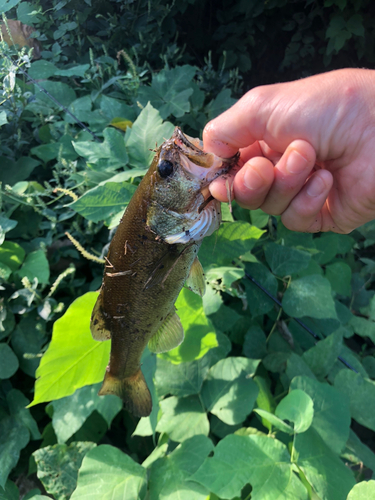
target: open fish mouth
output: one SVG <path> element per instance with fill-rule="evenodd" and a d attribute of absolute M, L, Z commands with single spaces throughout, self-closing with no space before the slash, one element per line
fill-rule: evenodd
<path fill-rule="evenodd" d="M 212 153 L 204 152 L 203 147 L 203 141 L 184 135 L 179 127 L 176 127 L 170 140 L 179 151 L 181 166 L 194 177 L 205 182 L 206 185 L 210 184 L 215 178 L 227 172 L 236 165 L 239 155 L 237 154 L 230 158 L 221 158 Z M 209 191 L 203 189 L 202 192 L 206 199 L 209 195 Z"/>

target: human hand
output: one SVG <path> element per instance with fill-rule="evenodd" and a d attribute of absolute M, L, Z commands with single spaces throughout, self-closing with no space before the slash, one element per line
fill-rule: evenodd
<path fill-rule="evenodd" d="M 231 108 L 207 124 L 203 136 L 205 150 L 213 152 L 223 157 L 230 157 L 240 149 L 240 168 L 232 177 L 234 197 L 241 206 L 250 209 L 260 208 L 267 213 L 281 216 L 284 225 L 292 230 L 308 232 L 327 231 L 346 233 L 375 218 L 375 71 L 359 69 L 344 69 L 292 82 L 259 87 L 251 90 Z M 217 178 L 210 186 L 211 194 L 221 201 L 227 201 L 227 191 L 224 178 Z"/>

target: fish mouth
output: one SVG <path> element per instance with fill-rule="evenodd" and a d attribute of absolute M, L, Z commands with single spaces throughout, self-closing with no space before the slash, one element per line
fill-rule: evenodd
<path fill-rule="evenodd" d="M 180 128 L 176 127 L 170 140 L 178 150 L 182 167 L 194 177 L 204 182 L 206 186 L 219 176 L 226 173 L 236 165 L 239 157 L 238 153 L 230 158 L 222 158 L 217 156 L 213 153 L 203 152 L 203 142 L 198 139 L 192 138 L 182 133 Z M 202 192 L 206 199 L 209 193 L 207 188 L 207 196 Z"/>

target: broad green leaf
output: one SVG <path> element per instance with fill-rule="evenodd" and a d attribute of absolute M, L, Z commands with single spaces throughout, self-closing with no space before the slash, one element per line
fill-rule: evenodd
<path fill-rule="evenodd" d="M 178 498 L 180 500 L 207 500 L 209 492 L 203 487 L 195 482 L 189 480 L 192 475 L 197 471 L 213 448 L 212 443 L 206 436 L 194 436 L 180 444 L 174 451 L 167 456 L 159 459 L 152 463 L 150 469 L 149 490 L 150 500 L 174 500 Z"/>
<path fill-rule="evenodd" d="M 339 235 L 332 233 L 328 233 L 324 234 L 321 234 L 320 237 L 314 239 L 315 246 L 319 253 L 314 254 L 313 258 L 321 265 L 324 265 L 328 263 L 335 257 L 337 253 L 341 253 L 340 244 L 340 240 Z"/>
<path fill-rule="evenodd" d="M 197 394 L 199 393 L 210 366 L 208 356 L 204 356 L 200 359 L 195 361 L 182 363 L 177 366 L 164 359 L 160 358 L 157 359 L 157 367 L 155 375 L 155 383 L 159 397 L 168 394 L 180 397 Z"/>
<path fill-rule="evenodd" d="M 215 330 L 212 325 L 211 321 L 205 316 L 201 297 L 187 289 L 183 287 L 175 304 L 179 316 L 185 333 L 185 338 L 182 344 L 169 352 L 157 356 L 176 364 L 191 361 L 198 359 L 205 355 L 209 350 L 218 346 Z"/>
<path fill-rule="evenodd" d="M 42 448 L 34 452 L 33 455 L 37 465 L 37 475 L 48 493 L 54 495 L 55 500 L 68 500 L 76 487 L 78 471 L 86 454 L 96 446 L 95 443 L 85 442 L 74 442 L 69 445 L 59 444 Z"/>
<path fill-rule="evenodd" d="M 281 400 L 275 411 L 275 415 L 281 419 L 290 421 L 294 423 L 294 433 L 303 433 L 311 426 L 314 415 L 313 401 L 307 393 L 299 389 L 290 391 L 288 395 Z"/>
<path fill-rule="evenodd" d="M 277 429 L 288 434 L 293 435 L 294 431 L 293 427 L 287 424 L 280 418 L 266 410 L 260 409 L 261 408 L 257 408 L 253 411 L 262 417 L 262 420 L 266 420 L 266 421 Z"/>
<path fill-rule="evenodd" d="M 211 368 L 203 385 L 201 395 L 206 408 L 228 425 L 234 425 L 243 422 L 252 409 L 258 394 L 258 388 L 256 384 L 250 377 L 254 375 L 260 360 L 252 360 L 241 357 L 229 357 L 218 362 Z"/>
<path fill-rule="evenodd" d="M 346 444 L 346 448 L 342 453 L 342 457 L 349 460 L 354 463 L 363 464 L 371 470 L 375 470 L 375 453 L 369 447 L 362 443 L 358 436 L 353 432 L 355 431 L 350 430 L 349 438 Z"/>
<path fill-rule="evenodd" d="M 7 115 L 5 111 L 1 111 L 0 114 L 0 127 L 5 124 L 8 123 L 7 116 Z"/>
<path fill-rule="evenodd" d="M 307 500 L 307 491 L 292 470 L 289 453 L 286 446 L 278 440 L 263 436 L 255 435 L 246 436 L 234 435 L 228 435 L 216 445 L 213 458 L 207 458 L 192 478 L 222 499 L 231 499 L 236 496 L 241 497 L 241 490 L 248 482 L 252 487 L 251 499 L 256 500 Z"/>
<path fill-rule="evenodd" d="M 310 275 L 297 280 L 293 280 L 283 296 L 282 304 L 286 313 L 290 316 L 299 318 L 305 316 L 316 318 L 337 318 L 334 301 L 333 301 L 330 284 L 328 280 L 319 275 Z"/>
<path fill-rule="evenodd" d="M 106 160 L 105 164 L 107 168 L 111 167 L 112 169 L 125 166 L 128 162 L 128 157 L 124 142 L 124 137 L 123 133 L 113 128 L 109 127 L 104 129 L 103 133 L 104 139 L 104 143 L 99 143 L 91 141 L 74 142 L 72 143 L 75 150 L 80 156 L 84 157 L 87 162 L 95 164 L 102 160 Z"/>
<path fill-rule="evenodd" d="M 15 483 L 14 483 L 9 480 L 6 483 L 4 488 L 3 489 L 0 485 L 0 500 L 19 500 L 20 496 L 18 488 Z"/>
<path fill-rule="evenodd" d="M 366 337 L 370 338 L 375 343 L 375 321 L 358 316 L 353 316 L 349 324 L 354 328 L 354 332 L 362 337 Z M 1 260 L 1 253 L 0 258 Z"/>
<path fill-rule="evenodd" d="M 87 70 L 89 69 L 90 65 L 88 64 L 83 64 L 81 65 L 73 66 L 73 67 L 66 69 L 62 69 L 58 68 L 55 74 L 61 76 L 70 77 L 75 76 L 84 77 Z"/>
<path fill-rule="evenodd" d="M 129 163 L 135 167 L 146 169 L 150 164 L 155 153 L 149 149 L 154 149 L 156 144 L 159 146 L 173 134 L 174 126 L 169 122 L 163 122 L 159 112 L 148 103 L 133 124 L 132 128 L 127 128 L 125 135 L 125 143 L 129 158 Z"/>
<path fill-rule="evenodd" d="M 248 306 L 252 315 L 253 316 L 257 316 L 268 312 L 275 307 L 273 300 L 266 295 L 257 285 L 249 280 L 244 281 L 248 303 Z M 275 296 L 277 293 L 277 280 L 268 269 L 267 267 L 260 263 L 246 263 L 246 270 L 249 276 L 256 280 L 261 285 L 270 293 Z"/>
<path fill-rule="evenodd" d="M 336 389 L 328 384 L 319 382 L 309 377 L 300 376 L 293 379 L 290 386 L 290 390 L 300 389 L 309 395 L 313 401 L 314 407 L 314 416 L 312 424 L 312 428 L 318 433 L 326 444 L 334 453 L 338 454 L 342 451 L 349 436 L 350 426 L 350 412 L 348 403 Z"/>
<path fill-rule="evenodd" d="M 224 89 L 207 105 L 207 109 L 209 120 L 214 118 L 225 111 L 233 105 L 237 101 L 231 97 L 231 89 Z"/>
<path fill-rule="evenodd" d="M 32 78 L 37 79 L 47 79 L 56 74 L 57 68 L 52 62 L 42 59 L 40 59 L 31 63 L 29 70 L 28 68 L 28 73 Z"/>
<path fill-rule="evenodd" d="M 5 343 L 0 343 L 0 379 L 7 379 L 11 377 L 17 370 L 19 366 L 18 360 L 12 349 Z"/>
<path fill-rule="evenodd" d="M 21 370 L 28 375 L 35 378 L 35 372 L 40 362 L 40 357 L 37 355 L 42 351 L 42 346 L 46 343 L 47 339 L 45 332 L 45 322 L 39 321 L 36 311 L 23 316 L 21 320 L 17 325 L 11 336 L 11 345 L 18 359 Z"/>
<path fill-rule="evenodd" d="M 9 278 L 12 272 L 11 268 L 2 262 L 0 262 L 0 279 L 7 281 Z"/>
<path fill-rule="evenodd" d="M 112 215 L 124 209 L 129 202 L 136 189 L 134 185 L 126 182 L 122 183 L 108 182 L 106 184 L 98 186 L 88 191 L 77 200 L 69 205 L 74 210 L 84 217 L 94 222 L 98 222 L 107 219 Z"/>
<path fill-rule="evenodd" d="M 72 395 L 55 401 L 50 404 L 53 408 L 52 422 L 55 433 L 59 443 L 65 443 L 75 432 L 79 430 L 84 423 L 94 410 L 98 411 L 105 419 L 109 427 L 114 417 L 122 408 L 122 402 L 118 397 L 110 395 L 104 396 L 98 396 L 97 394 L 101 384 L 96 385 L 86 386 L 79 389 Z"/>
<path fill-rule="evenodd" d="M 272 271 L 275 275 L 282 277 L 286 275 L 290 275 L 298 272 L 307 267 L 311 258 L 311 254 L 305 251 L 303 251 L 290 247 L 273 243 L 269 243 L 264 248 L 266 260 Z"/>
<path fill-rule="evenodd" d="M 134 108 L 126 104 L 121 100 L 115 99 L 106 95 L 100 95 L 100 105 L 101 113 L 105 116 L 109 123 L 115 118 L 120 117 L 131 121 L 132 123 L 136 118 L 137 114 Z"/>
<path fill-rule="evenodd" d="M 270 217 L 269 214 L 264 213 L 261 209 L 257 209 L 255 210 L 251 210 L 250 213 L 251 223 L 257 227 L 261 229 L 267 226 Z"/>
<path fill-rule="evenodd" d="M 12 469 L 17 465 L 20 455 L 20 451 L 28 444 L 30 437 L 29 431 L 18 419 L 0 412 L 0 487 L 4 487 L 8 476 Z"/>
<path fill-rule="evenodd" d="M 341 352 L 342 344 L 342 335 L 340 331 L 337 331 L 329 336 L 325 339 L 318 342 L 315 346 L 311 348 L 302 355 L 303 360 L 307 363 L 317 378 L 322 379 L 327 376 Z"/>
<path fill-rule="evenodd" d="M 225 266 L 223 267 L 217 267 L 209 269 L 205 275 L 206 281 L 216 283 L 220 280 L 220 289 L 224 291 L 231 287 L 232 283 L 240 279 L 244 276 L 244 270 L 240 268 L 234 267 Z"/>
<path fill-rule="evenodd" d="M 160 406 L 162 411 L 162 416 L 157 425 L 156 430 L 159 432 L 166 432 L 172 441 L 181 442 L 196 435 L 208 435 L 209 431 L 209 421 L 200 401 L 197 396 L 190 396 L 183 398 L 179 398 L 172 396 L 160 402 Z"/>
<path fill-rule="evenodd" d="M 243 346 L 243 353 L 246 357 L 254 359 L 260 359 L 264 357 L 267 353 L 266 336 L 263 330 L 257 325 L 252 325 L 247 332 L 244 339 Z"/>
<path fill-rule="evenodd" d="M 102 445 L 92 449 L 84 458 L 78 476 L 78 481 L 77 488 L 71 496 L 71 500 L 81 500 L 85 498 L 92 500 L 115 500 L 119 499 L 134 500 L 143 500 L 146 492 L 146 469 L 132 460 L 129 456 L 123 453 L 117 448 L 107 445 Z"/>
<path fill-rule="evenodd" d="M 98 342 L 92 339 L 89 326 L 91 314 L 98 294 L 94 292 L 89 292 L 75 300 L 61 318 L 54 323 L 51 343 L 43 357 L 36 373 L 35 394 L 31 406 L 42 402 L 46 402 L 68 396 L 74 393 L 76 389 L 102 381 L 109 358 L 110 342 Z"/>
<path fill-rule="evenodd" d="M 10 219 L 6 217 L 4 217 L 0 215 L 0 245 L 2 245 L 4 241 L 6 233 L 11 230 L 16 226 L 18 222 L 15 220 Z"/>
<path fill-rule="evenodd" d="M 13 271 L 17 270 L 21 265 L 25 256 L 25 252 L 23 248 L 15 242 L 9 241 L 4 241 L 0 248 L 0 261 L 9 267 Z"/>
<path fill-rule="evenodd" d="M 335 262 L 326 266 L 326 277 L 331 283 L 332 290 L 341 295 L 349 297 L 351 296 L 351 279 L 352 273 L 351 269 L 347 263 L 343 262 Z"/>
<path fill-rule="evenodd" d="M 291 380 L 295 377 L 301 375 L 313 378 L 315 378 L 313 373 L 307 364 L 302 357 L 293 352 L 288 356 L 286 370 L 287 377 Z M 275 354 L 281 354 L 280 352 Z"/>
<path fill-rule="evenodd" d="M 15 162 L 5 157 L 0 157 L 1 168 L 0 171 L 0 181 L 4 186 L 8 184 L 12 186 L 19 182 L 27 179 L 35 168 L 40 165 L 40 161 L 30 157 L 24 157 L 20 158 Z"/>
<path fill-rule="evenodd" d="M 6 394 L 6 399 L 8 406 L 9 411 L 12 418 L 18 421 L 24 425 L 29 431 L 32 439 L 36 440 L 41 439 L 41 435 L 38 428 L 37 424 L 35 420 L 32 416 L 29 409 L 25 407 L 28 405 L 29 401 L 23 394 L 22 392 L 16 389 L 12 389 Z"/>
<path fill-rule="evenodd" d="M 348 398 L 350 404 L 351 416 L 362 425 L 370 429 L 375 431 L 375 382 L 364 378 L 359 374 L 347 369 L 340 371 L 335 378 L 334 385 L 337 390 Z"/>
<path fill-rule="evenodd" d="M 153 75 L 151 86 L 140 86 L 138 99 L 145 106 L 149 101 L 159 112 L 161 117 L 165 119 L 172 114 L 176 117 L 182 117 L 185 113 L 190 111 L 190 105 L 189 98 L 192 94 L 194 90 L 190 86 L 196 72 L 196 68 L 190 65 L 186 65 L 168 69 L 164 69 Z"/>
<path fill-rule="evenodd" d="M 46 284 L 49 283 L 49 278 L 50 274 L 48 261 L 43 250 L 38 250 L 28 254 L 25 259 L 23 263 L 21 268 L 17 272 L 19 278 L 26 277 L 32 282 L 34 278 L 38 278 L 38 283 Z"/>
<path fill-rule="evenodd" d="M 4 13 L 16 6 L 21 0 L 0 0 L 0 12 Z"/>
<path fill-rule="evenodd" d="M 369 500 L 375 497 L 375 480 L 371 480 L 367 481 L 363 481 L 355 485 L 349 493 L 347 500 Z"/>
<path fill-rule="evenodd" d="M 246 222 L 240 221 L 235 222 L 224 222 L 217 231 L 203 240 L 199 253 L 199 257 L 204 268 L 209 268 L 214 263 L 218 266 L 231 266 L 234 259 L 244 254 L 253 248 L 257 241 L 262 235 L 264 231 Z"/>
<path fill-rule="evenodd" d="M 56 100 L 64 106 L 67 107 L 76 99 L 76 94 L 74 90 L 67 84 L 57 81 L 51 81 L 47 80 L 43 82 L 43 88 L 49 92 Z M 39 92 L 35 94 L 37 100 L 41 101 L 51 108 L 58 109 L 61 107 L 49 98 L 44 92 Z"/>
<path fill-rule="evenodd" d="M 340 459 L 327 445 L 321 438 L 314 428 L 310 428 L 306 432 L 296 435 L 294 444 L 297 454 L 297 464 L 302 470 L 306 478 L 316 492 L 318 496 L 321 500 L 340 500 L 345 499 L 350 490 L 355 485 L 355 480 L 352 471 L 344 465 Z"/>

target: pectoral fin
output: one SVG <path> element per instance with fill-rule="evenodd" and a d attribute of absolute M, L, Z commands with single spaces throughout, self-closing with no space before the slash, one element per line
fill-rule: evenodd
<path fill-rule="evenodd" d="M 102 305 L 102 293 L 100 293 L 96 302 L 94 308 L 92 312 L 90 326 L 91 333 L 94 340 L 101 341 L 109 340 L 111 337 L 110 331 L 106 329 L 105 322 Z"/>
<path fill-rule="evenodd" d="M 206 287 L 203 268 L 197 256 L 192 265 L 188 276 L 185 285 L 192 291 L 202 297 L 204 295 Z"/>
<path fill-rule="evenodd" d="M 173 310 L 167 317 L 163 324 L 150 340 L 148 344 L 149 349 L 153 352 L 158 353 L 166 352 L 176 347 L 181 344 L 184 339 L 184 332 L 179 318 L 177 314 Z"/>

